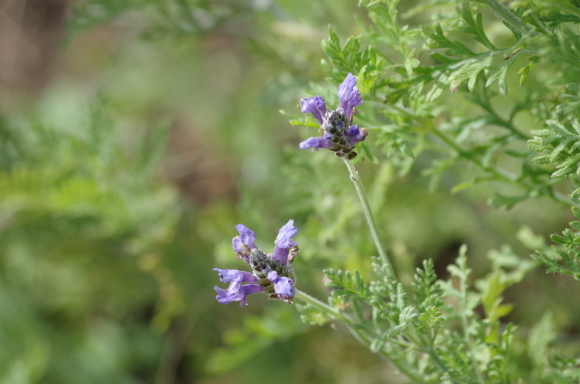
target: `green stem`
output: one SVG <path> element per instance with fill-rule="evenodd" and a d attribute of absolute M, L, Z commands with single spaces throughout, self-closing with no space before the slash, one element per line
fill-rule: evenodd
<path fill-rule="evenodd" d="M 518 182 L 517 177 L 508 173 L 509 172 L 484 165 L 480 160 L 474 157 L 471 153 L 464 150 L 456 143 L 435 127 L 432 127 L 431 132 L 446 144 L 452 148 L 462 157 L 470 161 L 486 172 L 494 176 L 496 180 L 500 180 L 514 185 L 520 188 L 522 188 L 530 192 L 530 187 L 526 187 L 523 183 Z M 554 191 L 551 197 L 558 203 L 568 206 L 574 206 L 574 203 L 568 199 L 565 195 Z M 559 182 L 559 180 L 552 182 L 552 184 Z M 550 185 L 549 183 L 545 185 Z"/>
<path fill-rule="evenodd" d="M 363 315 L 359 305 L 358 302 L 354 301 L 352 301 L 351 304 L 353 311 L 358 322 L 360 324 L 368 323 L 364 317 L 364 315 Z"/>
<path fill-rule="evenodd" d="M 509 130 L 523 140 L 528 140 L 532 138 L 527 136 L 521 132 L 513 125 L 512 121 L 514 116 L 510 116 L 509 120 L 506 120 L 500 116 L 494 108 L 491 103 L 491 98 L 489 94 L 489 88 L 484 85 L 481 89 L 481 96 L 478 92 L 478 105 L 495 118 L 497 124 Z"/>
<path fill-rule="evenodd" d="M 468 307 L 467 300 L 467 286 L 466 277 L 462 277 L 460 283 L 461 296 L 460 300 L 461 310 L 461 324 L 463 331 L 464 338 L 467 343 L 468 350 L 470 357 L 472 368 L 476 376 L 479 383 L 485 383 L 485 381 L 477 363 L 475 350 L 475 346 L 471 336 L 469 333 L 469 322 L 467 316 Z"/>
<path fill-rule="evenodd" d="M 386 276 L 390 282 L 396 282 L 398 281 L 391 263 L 384 249 L 378 233 L 377 227 L 361 180 L 358 175 L 358 172 L 352 162 L 343 158 L 343 160 L 350 174 L 350 178 L 354 184 L 363 208 L 364 214 L 371 233 L 372 238 L 380 258 L 386 270 L 385 272 Z"/>
<path fill-rule="evenodd" d="M 348 325 L 352 325 L 352 321 L 337 310 L 328 305 L 321 301 L 311 296 L 300 290 L 296 289 L 295 296 L 296 298 L 301 300 L 310 305 L 320 310 L 325 313 L 330 314 L 337 320 L 341 321 Z"/>
<path fill-rule="evenodd" d="M 360 328 L 355 327 L 354 321 L 339 311 L 313 297 L 300 290 L 296 289 L 295 297 L 327 314 L 330 314 L 336 320 L 341 321 L 359 342 L 370 349 L 372 341 L 367 337 Z M 385 357 L 389 357 L 385 351 L 382 350 L 378 352 Z"/>
<path fill-rule="evenodd" d="M 335 320 L 341 321 L 359 342 L 369 348 L 371 347 L 372 341 L 360 328 L 356 327 L 354 321 L 339 311 L 298 289 L 296 291 L 295 297 L 327 314 L 329 314 L 333 316 Z M 397 367 L 397 369 L 405 374 L 409 379 L 418 384 L 422 383 L 424 381 L 405 365 L 405 359 L 398 359 L 382 347 L 377 353 L 386 358 Z M 414 346 L 404 342 L 399 342 L 395 340 L 390 340 L 386 342 L 391 342 L 405 348 L 413 348 Z"/>
<path fill-rule="evenodd" d="M 363 345 L 370 347 L 371 341 L 363 334 L 361 329 L 354 327 L 355 323 L 352 319 L 337 310 L 313 297 L 300 290 L 296 289 L 295 297 L 327 314 L 329 314 L 333 316 L 335 320 L 338 320 L 344 323 Z M 412 344 L 390 339 L 388 342 L 392 342 L 405 348 L 415 348 Z M 374 336 L 378 337 L 375 332 Z"/>
<path fill-rule="evenodd" d="M 415 326 L 411 323 L 411 328 L 412 332 L 408 333 L 407 336 L 415 345 L 419 346 L 421 351 L 428 354 L 433 360 L 443 373 L 447 373 L 448 369 L 444 362 L 440 358 L 437 354 L 434 347 L 432 340 L 428 340 L 425 336 L 421 334 Z M 452 382 L 458 384 L 456 380 L 451 379 Z"/>
<path fill-rule="evenodd" d="M 452 140 L 450 139 L 438 129 L 435 127 L 432 128 L 432 133 L 456 151 L 460 156 L 469 160 L 485 171 L 493 175 L 497 178 L 507 182 L 512 183 L 517 181 L 513 178 L 500 172 L 492 167 L 486 166 L 478 159 L 474 157 L 468 152 L 464 150 Z"/>

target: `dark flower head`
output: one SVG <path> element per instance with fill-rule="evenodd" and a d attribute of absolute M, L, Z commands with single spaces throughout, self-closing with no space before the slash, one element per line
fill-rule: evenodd
<path fill-rule="evenodd" d="M 300 148 L 316 150 L 321 149 L 328 149 L 334 152 L 337 156 L 352 159 L 357 155 L 353 150 L 356 144 L 365 140 L 368 133 L 367 129 L 361 129 L 356 125 L 351 125 L 355 111 L 355 107 L 363 103 L 360 92 L 356 86 L 357 78 L 349 73 L 343 82 L 338 88 L 339 106 L 336 110 L 327 110 L 325 103 L 322 97 L 318 96 L 311 98 L 301 99 L 301 112 L 306 113 L 310 112 L 320 123 L 322 130 L 322 137 L 312 137 L 300 143 Z"/>
<path fill-rule="evenodd" d="M 213 269 L 218 272 L 221 282 L 230 284 L 227 290 L 215 287 L 218 294 L 215 298 L 222 304 L 227 304 L 233 301 L 241 301 L 240 306 L 247 305 L 246 296 L 252 293 L 263 292 L 269 294 L 270 298 L 282 300 L 292 305 L 295 291 L 294 284 L 295 275 L 291 265 L 298 252 L 297 242 L 291 239 L 299 232 L 294 226 L 294 222 L 291 220 L 281 228 L 276 239 L 273 253 L 267 255 L 255 246 L 255 234 L 248 228 L 241 224 L 235 226 L 240 235 L 233 238 L 232 245 L 237 257 L 243 260 L 252 268 L 252 272 L 233 270 Z"/>

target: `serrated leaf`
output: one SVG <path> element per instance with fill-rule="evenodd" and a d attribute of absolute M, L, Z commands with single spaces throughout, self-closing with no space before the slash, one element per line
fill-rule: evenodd
<path fill-rule="evenodd" d="M 553 135 L 552 131 L 544 128 L 545 129 L 533 130 L 530 131 L 532 135 L 540 137 L 548 137 Z"/>
<path fill-rule="evenodd" d="M 518 73 L 519 74 L 521 75 L 519 82 L 520 86 L 522 86 L 524 85 L 531 70 L 537 63 L 533 62 L 528 64 L 519 70 Z"/>
<path fill-rule="evenodd" d="M 348 57 L 349 56 L 355 56 L 358 51 L 360 47 L 361 41 L 361 37 L 352 37 L 352 36 L 347 39 L 343 49 L 343 54 Z"/>
<path fill-rule="evenodd" d="M 397 336 L 408 328 L 408 324 L 406 323 L 399 325 L 392 328 L 387 331 L 383 334 L 383 338 L 387 338 Z"/>
<path fill-rule="evenodd" d="M 551 164 L 551 156 L 547 155 L 545 156 L 543 156 L 537 157 L 531 160 L 534 162 L 534 163 L 540 165 Z"/>
<path fill-rule="evenodd" d="M 511 63 L 507 63 L 501 67 L 498 71 L 488 78 L 488 79 L 485 85 L 487 87 L 497 80 L 498 80 L 499 87 L 500 93 L 504 96 L 508 95 L 507 94 L 507 83 L 506 79 L 507 73 L 508 68 Z"/>
<path fill-rule="evenodd" d="M 561 152 L 566 149 L 567 145 L 571 142 L 570 141 L 569 139 L 562 141 L 557 147 L 553 149 L 552 153 L 550 155 L 550 161 L 553 162 L 560 153 Z"/>
<path fill-rule="evenodd" d="M 575 229 L 580 230 L 580 221 L 572 221 L 574 222 L 570 222 L 570 226 Z"/>
<path fill-rule="evenodd" d="M 561 178 L 566 176 L 574 172 L 575 171 L 573 166 L 569 166 L 564 168 L 563 168 L 553 173 L 552 173 L 551 177 L 554 178 Z"/>
<path fill-rule="evenodd" d="M 482 60 L 471 59 L 465 64 L 460 68 L 454 72 L 449 76 L 449 83 L 452 89 L 456 89 L 463 81 L 468 80 L 468 87 L 471 92 L 474 88 L 478 76 L 481 72 L 483 70 L 491 64 L 492 57 L 489 56 Z"/>
<path fill-rule="evenodd" d="M 338 49 L 340 49 L 340 41 L 338 37 L 334 32 L 331 26 L 329 24 L 328 28 L 328 32 L 330 40 L 334 46 L 335 47 Z"/>
<path fill-rule="evenodd" d="M 557 235 L 554 234 L 550 236 L 550 238 L 553 242 L 564 245 L 567 244 L 568 244 L 569 240 L 564 237 Z"/>
<path fill-rule="evenodd" d="M 360 274 L 356 269 L 354 272 L 354 285 L 356 288 L 358 292 L 364 292 L 365 290 L 365 285 L 363 280 Z"/>
<path fill-rule="evenodd" d="M 401 324 L 406 323 L 417 316 L 415 312 L 415 308 L 411 306 L 407 306 L 402 310 L 400 315 L 399 316 L 399 321 Z"/>

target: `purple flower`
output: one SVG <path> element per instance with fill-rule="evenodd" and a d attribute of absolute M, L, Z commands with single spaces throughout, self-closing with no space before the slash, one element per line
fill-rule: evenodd
<path fill-rule="evenodd" d="M 320 96 L 316 96 L 312 98 L 301 99 L 300 103 L 301 107 L 301 112 L 306 113 L 310 112 L 318 120 L 320 124 L 323 124 L 323 117 L 327 112 L 325 103 L 324 99 Z"/>
<path fill-rule="evenodd" d="M 289 222 L 281 228 L 279 232 L 275 241 L 275 246 L 274 251 L 272 257 L 275 261 L 282 265 L 288 265 L 288 256 L 290 249 L 297 247 L 298 243 L 291 239 L 298 233 L 298 229 L 294 227 L 294 223 L 293 220 L 289 220 Z"/>
<path fill-rule="evenodd" d="M 327 138 L 321 137 L 312 137 L 300 143 L 299 146 L 302 149 L 309 149 L 311 148 L 315 150 L 318 149 L 329 149 L 331 145 L 331 143 Z"/>
<path fill-rule="evenodd" d="M 240 236 L 233 237 L 232 246 L 237 257 L 243 260 L 252 268 L 252 272 L 226 269 L 226 270 L 215 268 L 219 275 L 221 283 L 231 283 L 226 291 L 216 286 L 215 290 L 219 293 L 215 298 L 222 304 L 227 304 L 233 301 L 241 301 L 240 306 L 247 305 L 246 296 L 253 293 L 263 292 L 269 294 L 269 298 L 280 299 L 287 303 L 292 304 L 295 292 L 294 285 L 295 276 L 291 265 L 298 252 L 298 243 L 291 239 L 299 232 L 294 226 L 293 220 L 289 220 L 289 222 L 281 228 L 276 239 L 273 253 L 267 255 L 255 246 L 255 233 L 240 223 L 236 228 Z"/>
<path fill-rule="evenodd" d="M 257 284 L 251 284 L 240 286 L 237 290 L 233 290 L 229 288 L 226 291 L 218 287 L 214 287 L 218 294 L 216 297 L 217 301 L 221 304 L 227 304 L 233 301 L 240 301 L 240 306 L 244 306 L 247 305 L 246 296 L 252 293 L 256 293 L 265 291 L 263 287 Z"/>
<path fill-rule="evenodd" d="M 235 226 L 239 233 L 239 236 L 234 237 L 232 240 L 232 245 L 237 257 L 246 261 L 246 263 L 251 251 L 251 250 L 257 248 L 254 243 L 255 241 L 255 235 L 253 231 L 246 227 L 242 223 Z"/>
<path fill-rule="evenodd" d="M 360 92 L 356 86 L 357 82 L 357 78 L 350 73 L 349 73 L 343 82 L 338 88 L 338 94 L 340 102 L 339 107 L 343 112 L 345 116 L 347 121 L 350 121 L 354 108 L 359 105 L 363 103 Z"/>
<path fill-rule="evenodd" d="M 339 106 L 336 110 L 327 110 L 325 102 L 321 96 L 316 96 L 311 98 L 301 99 L 301 110 L 304 114 L 310 112 L 319 122 L 323 131 L 322 137 L 312 137 L 300 143 L 300 148 L 316 150 L 321 149 L 328 149 L 334 152 L 337 156 L 352 159 L 357 155 L 353 150 L 356 144 L 365 140 L 368 133 L 367 129 L 361 129 L 356 125 L 351 125 L 355 112 L 355 107 L 363 103 L 360 92 L 356 86 L 357 78 L 349 73 L 343 82 L 338 88 Z"/>

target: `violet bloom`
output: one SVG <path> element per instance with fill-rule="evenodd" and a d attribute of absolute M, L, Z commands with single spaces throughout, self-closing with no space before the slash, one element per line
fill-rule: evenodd
<path fill-rule="evenodd" d="M 238 258 L 244 260 L 252 269 L 251 273 L 246 271 L 213 269 L 219 273 L 220 281 L 224 283 L 230 283 L 229 287 L 225 290 L 216 286 L 215 289 L 219 294 L 215 297 L 220 304 L 227 304 L 233 301 L 240 301 L 240 306 L 247 305 L 246 296 L 253 293 L 263 292 L 269 294 L 270 299 L 280 299 L 287 303 L 292 305 L 295 292 L 294 284 L 295 276 L 291 265 L 298 252 L 298 243 L 291 239 L 299 232 L 294 226 L 293 220 L 289 220 L 289 222 L 281 228 L 276 239 L 273 253 L 267 255 L 255 246 L 255 235 L 253 231 L 241 224 L 236 226 L 240 236 L 233 237 L 232 246 Z"/>
<path fill-rule="evenodd" d="M 320 96 L 316 96 L 311 98 L 301 99 L 301 112 L 306 113 L 311 113 L 321 123 L 322 137 L 312 137 L 300 143 L 300 148 L 316 150 L 323 148 L 333 151 L 337 156 L 352 159 L 358 155 L 353 150 L 356 144 L 365 140 L 368 133 L 366 129 L 360 128 L 356 125 L 351 125 L 356 110 L 355 107 L 363 103 L 359 90 L 356 86 L 357 78 L 349 73 L 343 82 L 338 88 L 339 106 L 336 110 L 327 110 L 324 99 Z"/>

